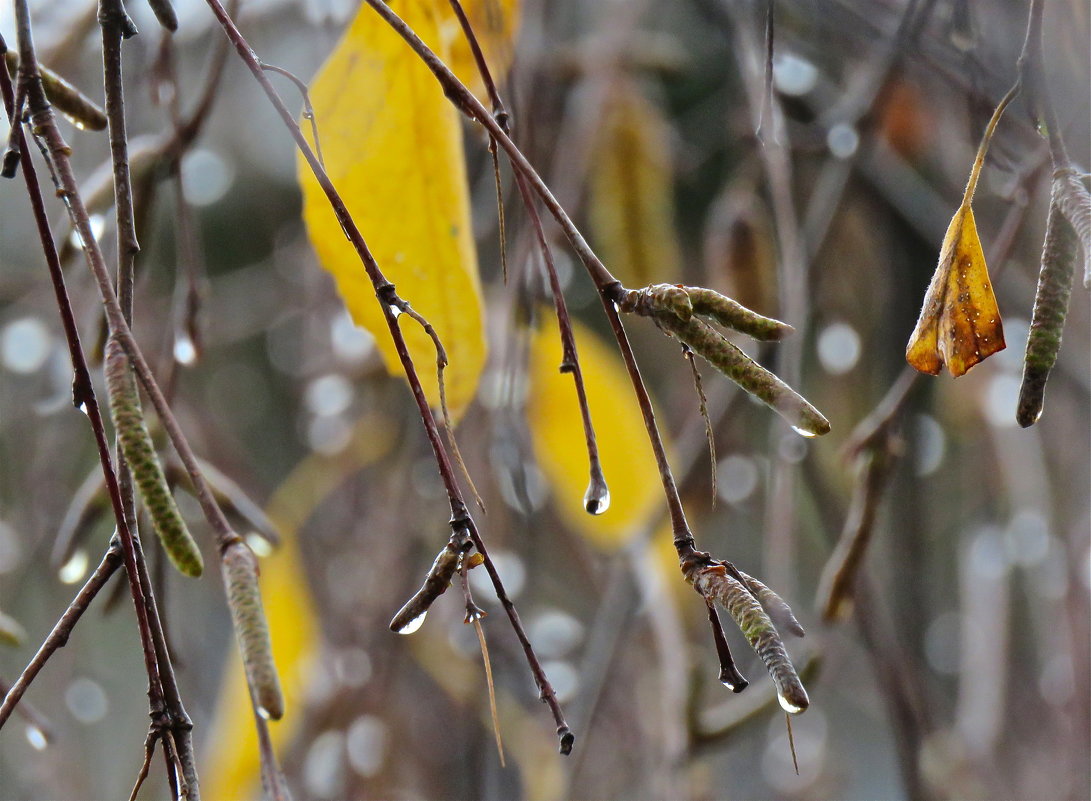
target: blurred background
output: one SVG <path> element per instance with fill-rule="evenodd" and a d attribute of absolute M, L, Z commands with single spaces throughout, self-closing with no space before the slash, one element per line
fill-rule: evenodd
<path fill-rule="evenodd" d="M 138 202 L 142 221 L 135 333 L 173 393 L 175 409 L 197 451 L 268 515 L 282 542 L 276 551 L 255 536 L 289 713 L 272 730 L 296 798 L 1085 799 L 1091 778 L 1089 475 L 1089 299 L 1078 278 L 1042 421 L 1024 431 L 1014 417 L 1049 196 L 1049 152 L 1021 98 L 1001 120 L 974 208 L 1004 320 L 1009 348 L 954 382 L 947 374 L 902 385 L 904 350 L 986 120 L 1013 80 L 1026 22 L 1025 5 L 993 0 L 776 1 L 772 105 L 764 101 L 765 3 L 524 0 L 505 92 L 519 142 L 612 271 L 630 287 L 662 281 L 714 287 L 798 330 L 777 347 L 752 351 L 828 415 L 834 431 L 808 441 L 708 367 L 702 368 L 717 462 L 715 485 L 689 366 L 647 319 L 628 321 L 699 547 L 761 578 L 789 601 L 809 634 L 787 645 L 807 679 L 812 708 L 793 720 L 798 776 L 766 672 L 733 626 L 726 632 L 751 688 L 736 696 L 720 685 L 703 603 L 680 579 L 645 434 L 591 282 L 547 222 L 587 373 L 614 508 L 596 519 L 579 512 L 586 467 L 573 392 L 555 370 L 559 353 L 527 221 L 505 167 L 510 282 L 501 279 L 492 165 L 479 129 L 464 130 L 490 356 L 457 438 L 488 512 L 476 517 L 578 739 L 564 759 L 517 642 L 480 571 L 470 573 L 489 643 L 507 766 L 498 762 L 479 647 L 456 588 L 440 599 L 416 635 L 391 635 L 388 620 L 417 587 L 448 534 L 446 499 L 404 381 L 385 372 L 371 335 L 355 326 L 306 240 L 293 147 L 257 86 L 232 55 L 203 130 L 181 160 L 185 204 L 159 170 Z M 21 181 L 0 185 L 0 607 L 27 630 L 22 646 L 0 648 L 0 679 L 13 681 L 99 559 L 113 528 L 107 518 L 67 526 L 82 483 L 99 468 L 85 420 L 70 405 L 70 364 Z M 126 797 L 139 768 L 147 725 L 145 677 L 131 606 L 115 578 L 25 696 L 45 720 L 11 719 L 0 734 L 0 797 L 68 799 Z M 219 578 L 188 581 L 162 568 L 155 541 L 146 539 L 196 739 L 206 799 L 259 797 L 256 751 Z M 181 0 L 174 49 L 177 89 L 162 80 L 161 34 L 143 2 L 127 3 L 142 33 L 124 46 L 132 137 L 169 131 L 171 96 L 186 110 L 198 99 L 220 37 L 203 2 Z M 896 416 L 873 534 L 849 618 L 825 624 L 814 599 L 863 473 L 844 445 L 896 384 L 909 392 Z M 310 80 L 357 9 L 351 0 L 243 3 L 239 24 L 261 58 Z M 1049 89 L 1077 169 L 1089 167 L 1088 3 L 1047 3 L 1045 29 Z M 41 59 L 100 101 L 100 48 L 91 0 L 33 3 Z M 67 276 L 86 346 L 99 339 L 99 303 L 78 253 L 70 253 Z M 106 135 L 65 127 L 77 169 L 90 186 L 109 153 Z M 169 796 L 159 758 L 140 798 Z M 210 542 L 197 506 L 177 491 L 199 541 Z M 69 232 L 61 204 L 49 207 L 58 239 Z M 113 248 L 108 200 L 95 218 Z M 186 314 L 190 285 L 201 298 L 194 328 Z M 14 43 L 11 10 L 3 9 L 0 32 Z"/>

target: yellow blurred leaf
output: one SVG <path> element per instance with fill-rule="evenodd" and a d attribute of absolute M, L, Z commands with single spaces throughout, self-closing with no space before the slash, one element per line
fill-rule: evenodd
<path fill-rule="evenodd" d="M 502 78 L 510 66 L 514 56 L 514 40 L 519 21 L 520 0 L 463 0 L 462 5 L 480 46 L 494 81 L 500 87 Z M 442 41 L 449 46 L 449 56 L 445 62 L 461 81 L 489 108 L 489 101 L 469 44 L 448 2 L 440 2 L 440 26 Z"/>
<path fill-rule="evenodd" d="M 542 313 L 547 322 L 533 336 L 530 353 L 530 389 L 527 414 L 535 453 L 552 489 L 554 506 L 565 521 L 603 550 L 612 550 L 627 542 L 662 504 L 660 477 L 645 435 L 643 421 L 619 354 L 574 320 L 573 325 L 602 464 L 611 495 L 611 506 L 603 515 L 593 516 L 585 512 L 582 500 L 588 479 L 588 462 L 582 425 L 571 376 L 558 372 L 563 353 L 555 320 L 551 311 Z"/>
<path fill-rule="evenodd" d="M 637 87 L 628 81 L 618 81 L 616 89 L 607 100 L 592 157 L 590 219 L 596 247 L 613 272 L 628 286 L 643 286 L 658 282 L 674 283 L 680 278 L 681 262 L 673 215 L 672 167 L 670 162 L 669 130 L 660 110 L 643 96 Z"/>
<path fill-rule="evenodd" d="M 404 298 L 435 327 L 451 361 L 445 373 L 448 405 L 454 418 L 472 401 L 486 356 L 481 293 L 471 224 L 460 118 L 427 68 L 373 10 L 364 6 L 310 86 L 326 168 L 383 271 Z M 311 241 L 323 266 L 333 274 L 339 291 L 356 323 L 372 332 L 389 371 L 400 374 L 402 368 L 369 279 L 306 163 L 299 159 L 299 176 L 303 191 L 303 214 Z M 437 26 L 451 13 L 445 0 L 412 0 L 396 5 L 395 10 L 442 57 L 448 57 Z M 418 324 L 402 317 L 401 327 L 431 406 L 439 405 L 434 345 Z"/>

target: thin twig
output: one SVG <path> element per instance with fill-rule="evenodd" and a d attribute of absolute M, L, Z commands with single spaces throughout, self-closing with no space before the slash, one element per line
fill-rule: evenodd
<path fill-rule="evenodd" d="M 565 720 L 555 693 L 538 660 L 496 568 L 472 519 L 467 511 L 450 461 L 406 343 L 398 325 L 394 302 L 398 299 L 394 286 L 384 276 L 335 187 L 288 109 L 262 70 L 261 63 L 219 0 L 205 0 L 239 55 L 261 87 L 289 132 L 327 197 L 338 220 L 357 253 L 376 292 L 388 329 L 409 384 L 452 509 L 452 520 L 464 521 L 476 548 L 484 558 L 484 564 L 497 595 L 521 644 L 542 697 L 550 708 L 556 723 L 562 753 L 570 753 L 574 738 Z"/>
<path fill-rule="evenodd" d="M 4 725 L 29 686 L 54 653 L 66 645 L 71 632 L 85 611 L 123 561 L 120 544 L 114 539 L 98 566 L 61 616 L 34 656 L 16 680 L 7 691 L 0 706 L 0 729 Z"/>

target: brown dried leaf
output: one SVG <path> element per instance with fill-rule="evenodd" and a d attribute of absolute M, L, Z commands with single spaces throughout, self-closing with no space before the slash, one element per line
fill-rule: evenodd
<path fill-rule="evenodd" d="M 908 343 L 906 357 L 908 363 L 920 372 L 937 375 L 945 364 L 954 377 L 961 376 L 982 360 L 1006 347 L 1001 319 L 977 230 L 972 209 L 968 203 L 964 203 L 955 214 L 945 236 L 938 265 L 928 290 L 917 325 Z"/>

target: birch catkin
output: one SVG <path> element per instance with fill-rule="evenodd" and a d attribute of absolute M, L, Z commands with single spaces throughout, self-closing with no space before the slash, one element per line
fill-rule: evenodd
<path fill-rule="evenodd" d="M 703 316 L 755 339 L 764 341 L 781 340 L 795 331 L 793 327 L 778 320 L 760 315 L 734 300 L 711 289 L 696 287 L 686 287 L 693 313 Z"/>
<path fill-rule="evenodd" d="M 166 480 L 144 420 L 136 385 L 126 356 L 116 339 L 110 338 L 106 348 L 105 370 L 112 419 L 120 446 L 156 532 L 172 563 L 184 576 L 199 577 L 203 571 L 203 559 L 182 518 Z"/>
<path fill-rule="evenodd" d="M 664 315 L 656 318 L 666 330 L 708 361 L 722 373 L 748 392 L 755 396 L 779 414 L 800 433 L 807 437 L 829 433 L 830 423 L 817 409 L 772 373 L 756 363 L 709 325 L 696 317 L 684 322 L 674 317 Z"/>
<path fill-rule="evenodd" d="M 262 603 L 258 580 L 257 559 L 243 542 L 235 542 L 227 547 L 221 558 L 221 566 L 230 612 L 248 683 L 259 713 L 272 720 L 279 720 L 284 714 L 284 701 L 272 654 L 270 634 Z"/>
<path fill-rule="evenodd" d="M 1054 172 L 1052 198 L 1073 228 L 1080 242 L 1084 258 L 1084 286 L 1091 289 L 1091 195 L 1072 168 L 1064 168 Z"/>
<path fill-rule="evenodd" d="M 1055 363 L 1060 347 L 1074 276 L 1076 250 L 1078 246 L 1076 232 L 1061 209 L 1062 178 L 1054 179 L 1038 282 L 1024 362 L 1024 368 L 1016 415 L 1017 422 L 1024 428 L 1036 423 L 1042 413 L 1045 389 L 1049 374 Z"/>
<path fill-rule="evenodd" d="M 805 631 L 795 616 L 790 606 L 781 596 L 759 580 L 739 570 L 739 574 L 745 581 L 747 586 L 776 626 L 782 627 L 797 637 L 805 637 Z"/>
<path fill-rule="evenodd" d="M 799 714 L 809 707 L 809 699 L 773 622 L 750 590 L 731 575 L 723 565 L 715 564 L 701 570 L 693 579 L 694 588 L 707 599 L 711 598 L 721 604 L 728 612 L 765 665 L 776 687 L 781 706 L 790 713 Z"/>

